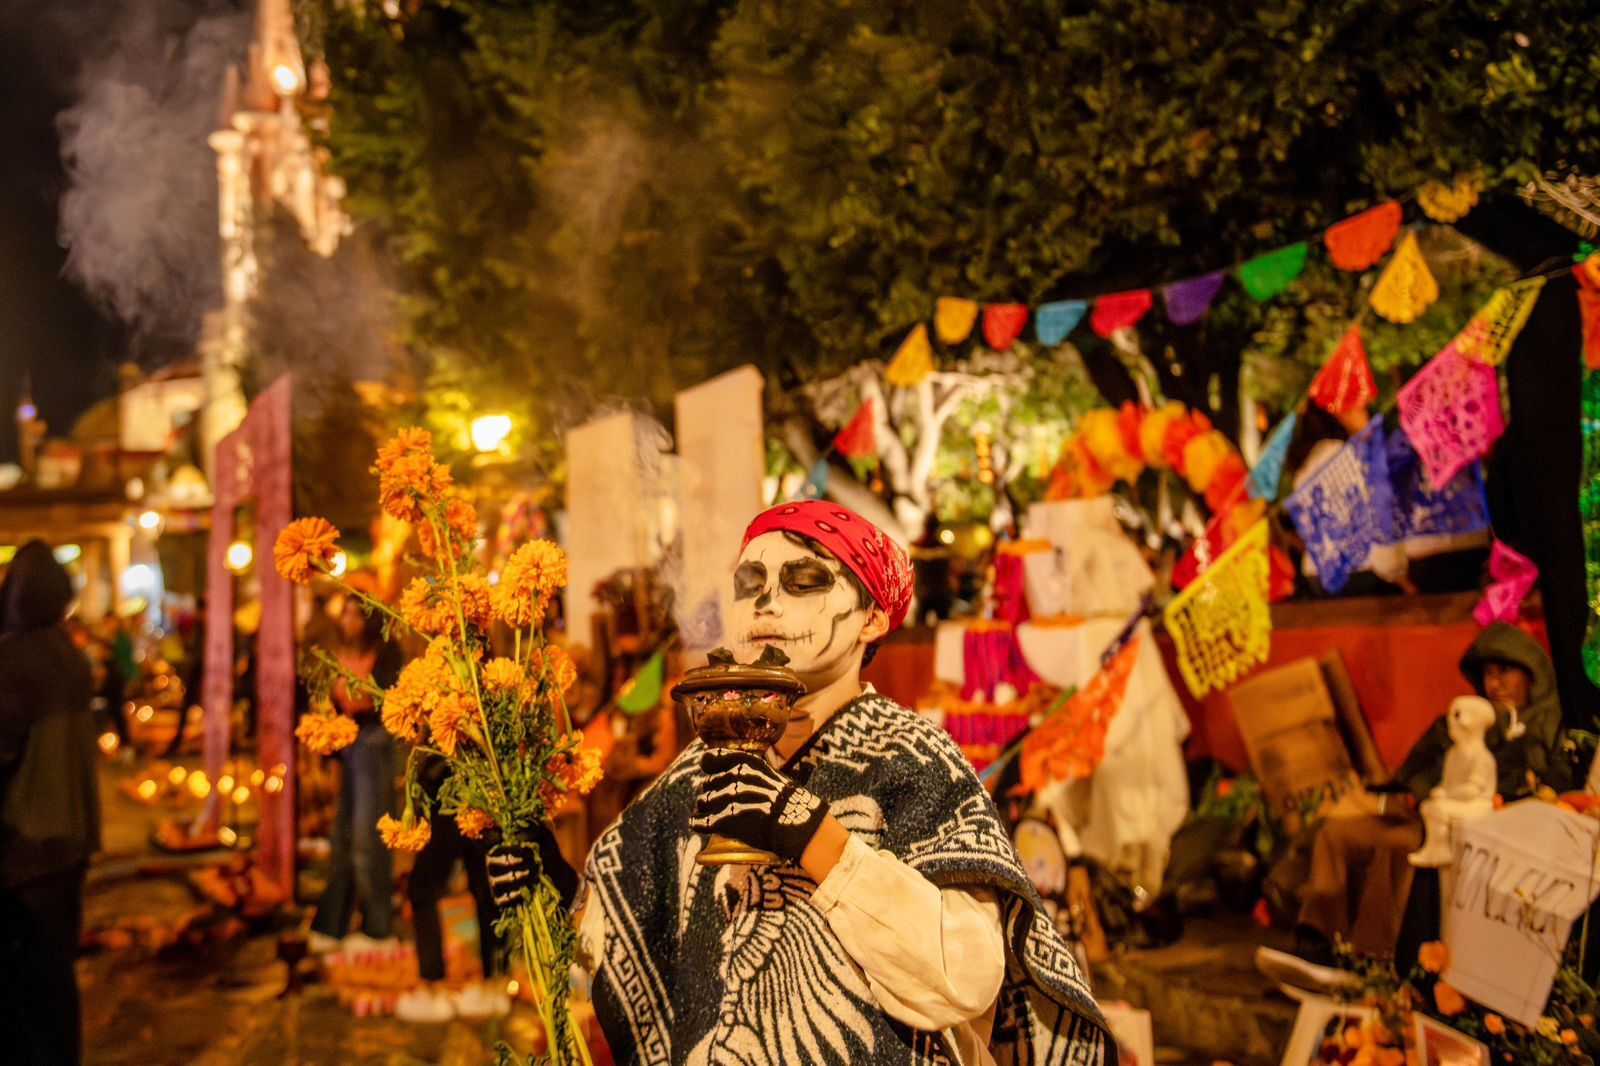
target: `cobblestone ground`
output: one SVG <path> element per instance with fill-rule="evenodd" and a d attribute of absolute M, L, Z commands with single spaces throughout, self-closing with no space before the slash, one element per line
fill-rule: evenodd
<path fill-rule="evenodd" d="M 91 950 L 79 964 L 88 1063 L 110 1066 L 292 1066 L 310 1064 L 479 1066 L 492 1060 L 492 1048 L 500 1033 L 501 1022 L 412 1025 L 389 1018 L 357 1019 L 338 1003 L 330 987 L 309 982 L 300 995 L 280 998 L 286 984 L 286 965 L 276 957 L 276 938 L 270 929 L 200 949 L 176 945 L 159 952 L 143 947 Z M 95 864 L 86 896 L 85 925 L 91 930 L 137 914 L 168 925 L 201 903 L 182 876 L 197 860 L 173 860 L 148 844 L 151 827 L 169 813 L 133 802 L 115 786 L 132 768 L 107 766 L 103 782 L 106 853 Z"/>

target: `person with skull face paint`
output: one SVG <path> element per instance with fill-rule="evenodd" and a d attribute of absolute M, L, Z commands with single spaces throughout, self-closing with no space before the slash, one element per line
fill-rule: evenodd
<path fill-rule="evenodd" d="M 596 842 L 586 865 L 587 899 L 579 930 L 580 956 L 595 975 L 595 1009 L 618 1063 L 771 1064 L 820 1063 L 1113 1064 L 1116 1050 L 1071 951 L 1048 921 L 987 793 L 947 732 L 862 685 L 859 672 L 874 643 L 902 622 L 909 606 L 912 575 L 903 551 L 871 523 L 832 503 L 816 501 L 774 507 L 751 522 L 738 560 L 729 632 L 736 658 L 750 662 L 768 646 L 781 649 L 807 689 L 768 759 L 690 745 Z M 759 867 L 701 867 L 694 860 L 712 832 L 782 855 L 784 864 Z M 514 899 L 520 864 L 502 858 L 498 877 Z"/>

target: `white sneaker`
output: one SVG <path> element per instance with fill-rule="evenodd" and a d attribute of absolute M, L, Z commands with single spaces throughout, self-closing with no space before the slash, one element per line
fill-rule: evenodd
<path fill-rule="evenodd" d="M 400 945 L 398 938 L 392 936 L 381 939 L 374 939 L 360 932 L 348 934 L 340 943 L 341 950 L 347 955 L 360 955 L 375 952 L 381 952 L 397 949 Z"/>
<path fill-rule="evenodd" d="M 456 1009 L 450 994 L 423 986 L 404 993 L 396 1001 L 394 1012 L 396 1018 L 409 1023 L 425 1024 L 447 1022 L 457 1015 Z"/>
<path fill-rule="evenodd" d="M 1360 978 L 1352 972 L 1334 967 L 1318 965 L 1294 955 L 1259 945 L 1255 953 L 1255 965 L 1263 975 L 1278 983 L 1290 985 L 1315 992 L 1330 992 L 1359 989 L 1361 985 Z"/>
<path fill-rule="evenodd" d="M 478 1020 L 509 1015 L 512 1003 L 504 988 L 503 983 L 482 982 L 468 985 L 453 996 L 456 1013 L 463 1018 Z"/>
<path fill-rule="evenodd" d="M 328 955 L 338 950 L 342 942 L 338 939 L 316 931 L 311 931 L 308 936 L 307 948 L 310 955 Z"/>

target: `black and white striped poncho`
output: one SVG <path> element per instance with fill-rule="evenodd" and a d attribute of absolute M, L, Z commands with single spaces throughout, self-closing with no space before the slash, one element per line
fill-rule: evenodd
<path fill-rule="evenodd" d="M 607 930 L 595 992 L 596 1010 L 618 1064 L 738 1064 L 742 1066 L 798 1066 L 802 1064 L 946 1064 L 955 1062 L 940 1033 L 913 1030 L 883 1013 L 821 912 L 809 902 L 815 884 L 797 867 L 702 867 L 693 861 L 704 840 L 689 829 L 702 745 L 697 740 L 596 842 L 587 865 L 591 906 L 602 906 Z M 1115 1066 L 1115 1049 L 1071 951 L 1047 920 L 992 803 L 961 751 L 942 729 L 883 697 L 869 693 L 835 713 L 791 759 L 784 771 L 827 803 L 836 818 L 875 848 L 886 849 L 941 887 L 990 888 L 999 900 L 1009 956 L 990 1044 L 998 1066 Z"/>

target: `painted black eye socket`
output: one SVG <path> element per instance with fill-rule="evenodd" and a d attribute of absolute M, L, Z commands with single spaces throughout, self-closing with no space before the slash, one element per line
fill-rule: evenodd
<path fill-rule="evenodd" d="M 794 595 L 812 595 L 825 593 L 833 588 L 837 579 L 835 573 L 819 560 L 802 559 L 785 563 L 780 572 L 780 582 L 785 592 Z"/>
<path fill-rule="evenodd" d="M 734 584 L 735 598 L 739 600 L 755 598 L 761 594 L 767 583 L 767 571 L 764 565 L 758 562 L 746 562 L 738 566 L 734 575 Z"/>

